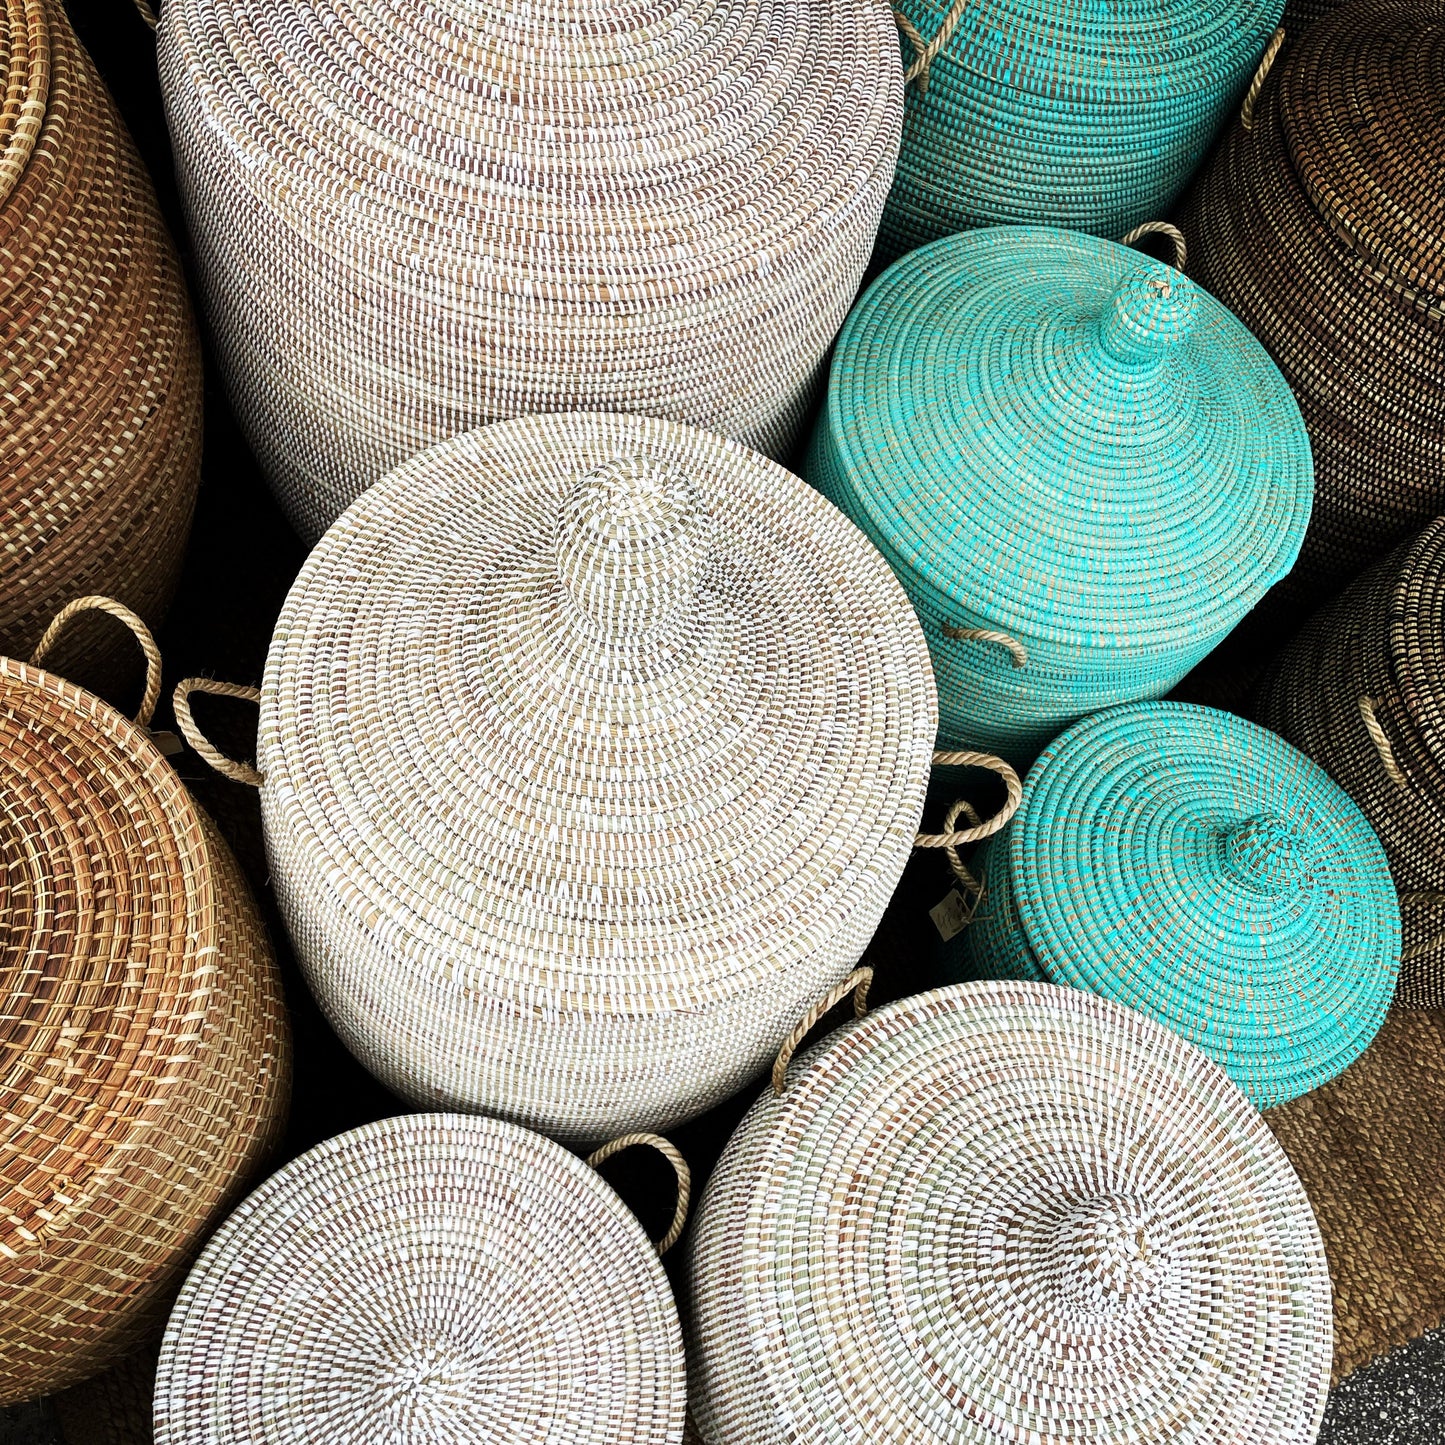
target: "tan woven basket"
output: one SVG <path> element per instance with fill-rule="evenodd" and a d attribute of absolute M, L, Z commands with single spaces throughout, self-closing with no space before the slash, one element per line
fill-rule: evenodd
<path fill-rule="evenodd" d="M 176 255 L 162 224 L 149 177 L 99 77 L 56 0 L 0 0 L 0 81 L 7 99 L 0 111 L 0 557 L 0 653 L 28 657 L 49 619 L 74 596 L 99 592 L 116 596 L 153 624 L 160 621 L 177 578 L 194 505 L 201 458 L 201 367 L 198 343 Z M 58 665 L 93 685 L 114 680 L 114 669 L 96 670 L 97 660 L 114 649 L 114 636 L 91 617 L 70 632 Z"/>
<path fill-rule="evenodd" d="M 57 626 L 91 605 L 125 616 L 148 652 L 147 697 L 137 723 L 38 666 L 0 657 L 0 978 L 5 994 L 0 1052 L 0 1404 L 41 1396 L 102 1369 L 156 1327 L 203 1233 L 275 1142 L 283 1120 L 289 1075 L 287 1032 L 276 964 L 236 863 L 145 731 L 160 685 L 159 658 L 139 618 L 108 599 L 87 598 L 60 615 Z"/>
<path fill-rule="evenodd" d="M 577 413 L 499 423 L 428 450 L 376 485 L 346 512 L 312 553 L 286 601 L 269 654 L 260 699 L 259 770 L 221 760 L 192 723 L 187 694 L 217 685 L 192 679 L 178 689 L 176 716 L 189 741 L 231 775 L 260 786 L 272 876 L 305 973 L 341 1037 L 388 1086 L 421 1104 L 501 1114 L 570 1142 L 589 1142 L 634 1128 L 665 1129 L 729 1097 L 765 1066 L 803 1006 L 854 966 L 877 925 L 915 841 L 937 723 L 931 666 L 916 615 L 881 557 L 843 515 L 797 477 L 737 443 L 669 421 Z M 947 754 L 1002 770 L 1013 791 L 1005 814 L 971 830 L 923 839 L 938 846 L 992 832 L 1017 802 L 1018 779 L 997 760 Z"/>
<path fill-rule="evenodd" d="M 1089 994 L 1040 983 L 965 984 L 901 1001 L 838 1033 L 789 1068 L 786 1053 L 708 1181 L 690 1237 L 689 1406 L 704 1445 L 851 1445 L 862 1440 L 945 1445 L 1313 1445 L 1323 1416 L 1331 1359 L 1330 1287 L 1322 1241 L 1304 1191 L 1285 1154 L 1243 1094 L 1198 1050 L 1144 1015 Z"/>
<path fill-rule="evenodd" d="M 155 1391 L 155 1445 L 260 1445 L 266 1441 L 457 1443 L 556 1442 L 560 1445 L 679 1445 L 683 1435 L 685 1390 L 681 1331 L 667 1278 L 642 1228 L 609 1186 L 581 1160 L 539 1135 L 499 1120 L 434 1114 L 385 1119 L 326 1142 L 280 1169 L 241 1205 L 203 1253 L 180 1295 L 162 1346 Z M 617 1145 L 655 1144 L 678 1168 L 679 1208 L 669 1241 L 680 1231 L 687 1195 L 687 1168 L 671 1145 L 655 1136 L 632 1136 Z"/>
<path fill-rule="evenodd" d="M 160 24 L 161 80 L 207 311 L 233 402 L 251 443 L 297 530 L 312 540 L 367 486 L 417 451 L 485 422 L 532 413 L 587 409 L 660 415 L 701 425 L 781 456 L 800 428 L 819 366 L 857 290 L 891 181 L 901 132 L 902 90 L 898 41 L 887 7 L 876 0 L 618 3 L 613 0 L 478 1 L 439 8 L 368 0 L 303 0 L 279 8 L 246 0 L 170 0 Z"/>

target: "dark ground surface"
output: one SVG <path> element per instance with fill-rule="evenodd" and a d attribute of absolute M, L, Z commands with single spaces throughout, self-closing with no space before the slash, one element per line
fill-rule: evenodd
<path fill-rule="evenodd" d="M 240 435 L 212 368 L 208 368 L 205 469 L 195 529 L 182 584 L 160 639 L 166 664 L 165 698 L 180 677 L 201 673 L 241 683 L 260 683 L 271 627 L 306 552 L 281 515 Z M 277 1164 L 339 1132 L 407 1109 L 349 1057 L 312 1002 L 290 953 L 268 883 L 256 793 L 216 776 L 190 752 L 177 759 L 178 770 L 221 826 L 251 880 L 281 959 L 294 1031 L 295 1083 L 290 1127 Z M 1445 1440 L 1445 1332 L 1438 1332 L 1352 1376 L 1335 1391 L 1322 1441 L 1329 1445 L 1434 1445 Z M 173 234 L 182 235 L 154 69 L 153 39 L 126 0 L 68 0 L 72 19 L 110 85 L 153 173 Z M 925 910 L 948 890 L 943 859 L 927 854 L 916 858 L 867 960 L 877 966 L 876 1001 L 905 995 L 932 984 L 932 929 Z M 660 1234 L 673 1208 L 670 1170 L 647 1151 L 633 1151 L 607 1166 L 608 1175 L 648 1228 Z M 701 1183 L 749 1101 L 750 1094 L 672 1133 Z M 255 715 L 248 704 L 202 698 L 195 702 L 197 719 L 223 749 L 241 758 L 252 755 Z M 0 1445 L 61 1445 L 46 1408 L 38 1406 L 0 1414 Z M 156 725 L 170 726 L 168 702 Z"/>

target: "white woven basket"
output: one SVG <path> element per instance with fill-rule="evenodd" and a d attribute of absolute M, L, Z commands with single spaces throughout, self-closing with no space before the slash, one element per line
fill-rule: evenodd
<path fill-rule="evenodd" d="M 1322 1242 L 1302 1186 L 1268 1127 L 1217 1064 L 1149 1018 L 1094 996 L 1046 984 L 990 984 L 953 987 L 893 1004 L 823 1043 L 754 1105 L 708 1183 L 691 1234 L 690 1406 L 705 1445 L 852 1445 L 863 1440 L 972 1445 L 1313 1445 L 1322 1417 L 1332 1360 L 1331 1296 Z"/>
<path fill-rule="evenodd" d="M 333 527 L 304 565 L 277 624 L 260 699 L 259 771 L 231 771 L 259 784 L 273 878 L 307 978 L 343 1039 L 388 1086 L 423 1105 L 498 1113 L 567 1141 L 591 1141 L 635 1128 L 665 1129 L 729 1097 L 767 1064 L 802 1008 L 851 969 L 873 934 L 915 840 L 938 717 L 927 650 L 913 611 L 883 560 L 847 519 L 797 477 L 739 444 L 671 422 L 586 413 L 502 422 L 429 450 L 372 488 Z M 214 759 L 188 715 L 185 683 L 176 714 L 188 737 Z"/>
<path fill-rule="evenodd" d="M 244 430 L 297 529 L 313 540 L 363 488 L 418 450 L 483 423 L 522 414 L 586 408 L 662 415 L 709 427 L 780 455 L 800 427 L 818 367 L 853 300 L 890 186 L 901 133 L 902 85 L 896 29 L 881 0 L 757 0 L 745 5 L 706 0 L 538 0 L 530 5 L 466 0 L 440 7 L 385 0 L 167 0 L 159 31 L 161 75 L 179 177 L 212 335 Z"/>
<path fill-rule="evenodd" d="M 652 1245 L 624 1204 L 592 1169 L 556 1144 L 505 1122 L 451 1115 L 415 1115 L 381 1121 L 328 1141 L 287 1165 L 245 1200 L 205 1249 L 179 1296 L 162 1345 L 155 1390 L 155 1445 L 402 1445 L 555 1445 L 676 1445 L 683 1437 L 685 1389 L 681 1332 L 668 1282 Z"/>

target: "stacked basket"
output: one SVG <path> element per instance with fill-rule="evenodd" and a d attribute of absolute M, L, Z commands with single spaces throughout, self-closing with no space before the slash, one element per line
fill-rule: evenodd
<path fill-rule="evenodd" d="M 1357 802 L 1383 841 L 1400 895 L 1405 949 L 1398 997 L 1406 1004 L 1445 1008 L 1445 683 L 1445 518 L 1440 518 L 1361 576 L 1337 601 L 1320 611 L 1279 658 L 1262 684 L 1256 708 L 1259 718 L 1318 761 Z"/>
<path fill-rule="evenodd" d="M 114 595 L 155 624 L 165 610 L 179 571 L 200 474 L 201 377 L 199 349 L 178 262 L 159 215 L 151 183 L 109 97 L 56 0 L 6 0 L 0 7 L 0 86 L 8 97 L 0 113 L 0 537 L 0 652 L 28 657 L 49 619 L 75 596 L 98 592 Z M 65 638 L 64 665 L 86 681 L 115 679 L 95 666 L 113 640 L 89 617 Z"/>
<path fill-rule="evenodd" d="M 1445 121 L 1445 30 L 1437 0 L 1364 0 L 1337 10 L 1287 46 L 1256 99 L 1195 188 L 1182 222 L 1190 239 L 1192 275 L 1240 316 L 1270 351 L 1295 391 L 1312 438 L 1317 482 L 1315 514 L 1294 576 L 1279 592 L 1275 632 L 1281 633 L 1360 570 L 1441 510 L 1445 492 L 1445 166 L 1440 137 Z"/>
<path fill-rule="evenodd" d="M 313 541 L 361 490 L 420 449 L 494 419 L 580 408 L 667 416 L 707 427 L 777 455 L 789 448 L 808 406 L 817 370 L 857 288 L 894 170 L 901 120 L 901 81 L 893 23 L 876 0 L 719 5 L 710 0 L 619 6 L 612 0 L 549 0 L 524 6 L 487 0 L 451 10 L 369 1 L 310 0 L 281 9 L 244 0 L 173 0 L 159 27 L 163 89 L 207 312 L 236 412 L 295 526 Z"/>

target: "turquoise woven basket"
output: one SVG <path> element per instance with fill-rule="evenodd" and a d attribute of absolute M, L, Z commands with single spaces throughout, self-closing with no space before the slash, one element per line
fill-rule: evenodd
<path fill-rule="evenodd" d="M 1215 131 L 1237 105 L 1284 7 L 1281 0 L 961 0 L 894 0 L 904 31 L 904 65 L 915 74 L 907 89 L 902 150 L 878 243 L 882 260 L 961 229 L 1003 223 L 1046 223 L 1115 237 L 1165 211 L 1198 164 Z M 948 40 L 922 70 L 916 42 L 932 43 L 942 34 Z"/>
<path fill-rule="evenodd" d="M 909 592 L 930 644 L 939 692 L 941 746 L 986 748 L 1023 767 L 1069 722 L 1103 707 L 1164 694 L 1222 639 L 1295 560 L 1308 522 L 1313 491 L 1310 445 L 1298 407 L 1272 360 L 1236 318 L 1177 271 L 1109 241 L 1049 228 L 999 227 L 962 233 L 913 252 L 873 283 L 844 326 L 835 352 L 825 408 L 805 468 L 806 476 L 870 535 Z"/>
<path fill-rule="evenodd" d="M 1167 1025 L 1215 1059 L 1261 1108 L 1294 1098 L 1334 1078 L 1365 1049 L 1383 1021 L 1398 975 L 1401 948 L 1398 903 L 1381 844 L 1357 806 L 1316 764 L 1274 734 L 1230 714 L 1185 704 L 1143 703 L 1110 710 L 1071 727 L 1042 754 L 1027 778 L 1022 806 L 1011 824 L 982 847 L 972 867 L 984 879 L 985 899 L 952 953 L 951 979 L 1026 978 L 1081 988 L 1140 1010 Z"/>

